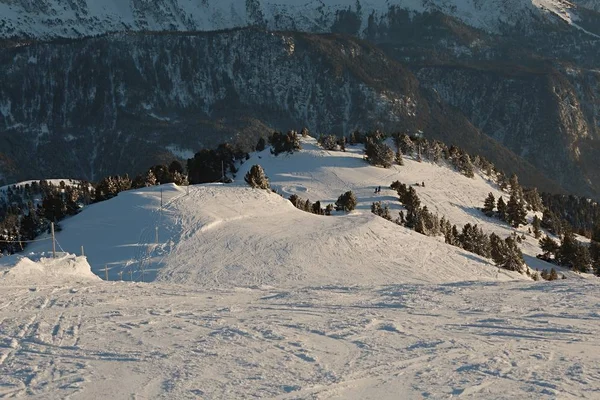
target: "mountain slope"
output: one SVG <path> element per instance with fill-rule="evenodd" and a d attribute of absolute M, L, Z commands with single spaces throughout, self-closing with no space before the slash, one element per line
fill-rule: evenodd
<path fill-rule="evenodd" d="M 456 224 L 477 223 L 486 231 L 508 236 L 513 230 L 497 220 L 485 217 L 478 209 L 490 190 L 500 197 L 501 193 L 482 178 L 469 179 L 446 167 L 406 160 L 406 166 L 386 169 L 369 166 L 362 158 L 362 149 L 352 148 L 347 152 L 327 152 L 316 147 L 314 139 L 306 139 L 302 152 L 289 156 L 274 157 L 267 151 L 256 154 L 241 167 L 237 182 L 230 185 L 206 185 L 192 186 L 188 195 L 185 188 L 165 186 L 121 193 L 118 197 L 92 206 L 62 223 L 64 228 L 56 237 L 61 248 L 68 252 L 78 252 L 82 244 L 94 271 L 102 275 L 106 264 L 112 279 L 127 279 L 148 280 L 157 275 L 160 281 L 191 283 L 205 287 L 274 285 L 278 286 L 376 284 L 387 282 L 444 282 L 462 280 L 516 279 L 524 276 L 497 270 L 490 262 L 443 243 L 442 239 L 423 236 L 370 214 L 370 206 L 373 201 L 386 201 L 394 213 L 400 209 L 395 193 L 385 187 L 398 179 L 407 183 L 425 181 L 426 187 L 417 189 L 424 205 Z M 322 204 L 333 203 L 345 190 L 354 190 L 359 200 L 358 211 L 349 215 L 317 216 L 298 210 L 287 200 L 271 192 L 249 189 L 241 177 L 253 163 L 261 163 L 271 179 L 272 187 L 286 197 L 294 193 Z M 550 268 L 534 258 L 540 251 L 535 239 L 528 234 L 523 249 L 531 268 Z M 47 250 L 48 242 L 30 246 L 29 251 Z M 382 194 L 373 194 L 375 186 L 382 186 Z M 161 190 L 165 207 L 160 212 Z"/>
<path fill-rule="evenodd" d="M 505 26 L 526 25 L 531 22 L 546 21 L 551 23 L 556 19 L 570 23 L 577 19 L 576 6 L 565 0 L 496 0 L 483 2 L 476 0 L 463 0 L 459 1 L 439 0 L 424 2 L 413 0 L 394 1 L 380 0 L 361 1 L 351 0 L 300 1 L 296 0 L 267 0 L 225 1 L 207 0 L 192 2 L 184 0 L 161 0 L 150 2 L 135 1 L 123 2 L 108 0 L 71 2 L 66 4 L 53 0 L 42 0 L 32 3 L 24 0 L 16 1 L 3 0 L 0 4 L 0 36 L 7 37 L 13 36 L 41 38 L 93 36 L 113 31 L 170 30 L 184 31 L 199 30 L 218 30 L 257 25 L 280 30 L 292 29 L 314 32 L 326 32 L 340 28 L 360 31 L 367 26 L 369 17 L 384 21 L 398 9 L 416 12 L 442 12 L 452 16 L 470 26 L 497 33 Z"/>
<path fill-rule="evenodd" d="M 460 112 L 441 101 L 438 96 L 422 89 L 414 75 L 401 64 L 391 60 L 380 50 L 366 42 L 346 37 L 240 30 L 220 33 L 165 35 L 116 35 L 57 44 L 38 44 L 6 50 L 0 53 L 0 70 L 8 78 L 0 82 L 0 137 L 6 144 L 0 151 L 0 171 L 10 180 L 24 180 L 43 175 L 68 175 L 93 180 L 109 174 L 138 172 L 182 153 L 192 154 L 200 148 L 232 140 L 247 150 L 253 148 L 258 138 L 273 129 L 286 130 L 306 126 L 315 133 L 349 134 L 355 130 L 424 131 L 428 138 L 443 140 L 449 144 L 458 143 L 469 151 L 489 158 L 508 173 L 517 172 L 524 183 L 552 191 L 560 189 L 532 167 L 475 129 Z"/>

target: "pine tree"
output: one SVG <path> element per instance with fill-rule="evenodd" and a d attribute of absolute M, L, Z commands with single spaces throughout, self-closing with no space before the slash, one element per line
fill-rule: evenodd
<path fill-rule="evenodd" d="M 516 228 L 520 225 L 527 225 L 526 218 L 527 214 L 523 202 L 519 201 L 516 194 L 512 193 L 506 207 L 507 220 L 512 226 Z"/>
<path fill-rule="evenodd" d="M 541 230 L 541 221 L 537 215 L 536 214 L 533 218 L 532 222 L 533 232 L 535 238 L 538 239 L 540 238 L 542 233 Z"/>
<path fill-rule="evenodd" d="M 260 137 L 258 141 L 256 146 L 256 150 L 257 152 L 261 152 L 265 150 L 266 146 L 266 140 L 262 137 Z"/>
<path fill-rule="evenodd" d="M 580 244 L 578 244 L 574 257 L 573 262 L 572 268 L 579 272 L 585 273 L 589 272 L 592 268 L 593 262 L 591 257 L 587 246 Z"/>
<path fill-rule="evenodd" d="M 543 259 L 548 260 L 555 258 L 558 252 L 560 245 L 549 237 L 545 236 L 544 238 L 540 239 L 539 244 L 541 248 L 544 253 L 543 255 Z"/>
<path fill-rule="evenodd" d="M 497 202 L 498 217 L 503 221 L 507 221 L 507 206 L 503 199 L 503 197 L 500 197 Z"/>
<path fill-rule="evenodd" d="M 342 211 L 349 212 L 355 209 L 357 204 L 357 199 L 352 191 L 348 191 L 339 197 L 335 204 L 337 211 Z"/>
<path fill-rule="evenodd" d="M 495 198 L 491 192 L 490 192 L 484 202 L 484 205 L 482 209 L 483 213 L 489 217 L 490 217 L 494 215 L 494 209 L 496 205 L 496 201 Z"/>
<path fill-rule="evenodd" d="M 267 189 L 270 187 L 268 178 L 267 178 L 263 169 L 260 165 L 253 165 L 245 176 L 245 180 L 252 188 Z"/>
<path fill-rule="evenodd" d="M 400 150 L 399 149 L 396 153 L 395 158 L 395 162 L 398 164 L 396 165 L 402 166 L 404 165 L 403 158 L 402 154 Z"/>
<path fill-rule="evenodd" d="M 385 144 L 372 141 L 373 140 L 367 140 L 365 147 L 365 152 L 367 161 L 372 165 L 381 166 L 385 168 L 390 168 L 394 160 L 394 153 L 391 148 Z"/>
<path fill-rule="evenodd" d="M 560 247 L 557 253 L 557 257 L 559 264 L 568 267 L 573 268 L 575 264 L 576 255 L 578 250 L 579 245 L 574 235 L 571 231 L 566 231 L 563 236 Z"/>

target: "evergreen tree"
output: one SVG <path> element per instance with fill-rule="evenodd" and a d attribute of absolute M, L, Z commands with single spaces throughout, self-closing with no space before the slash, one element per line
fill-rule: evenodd
<path fill-rule="evenodd" d="M 380 202 L 374 202 L 371 207 L 371 211 L 372 213 L 381 217 L 387 220 L 391 221 L 392 219 L 389 209 L 390 208 L 386 205 L 382 205 L 382 203 Z"/>
<path fill-rule="evenodd" d="M 335 204 L 337 211 L 342 211 L 349 212 L 355 209 L 357 204 L 357 199 L 352 191 L 348 191 L 339 197 Z"/>
<path fill-rule="evenodd" d="M 263 169 L 260 165 L 253 165 L 245 176 L 245 180 L 252 188 L 267 189 L 270 187 L 268 178 L 267 178 Z"/>
<path fill-rule="evenodd" d="M 545 236 L 544 238 L 540 239 L 539 244 L 543 252 L 543 259 L 548 260 L 555 258 L 558 252 L 560 245 L 549 237 Z"/>
<path fill-rule="evenodd" d="M 543 212 L 544 208 L 543 202 L 536 188 L 531 188 L 533 189 L 528 189 L 524 191 L 524 197 L 525 201 L 529 204 L 531 210 L 535 212 Z"/>
<path fill-rule="evenodd" d="M 381 166 L 385 168 L 390 168 L 394 160 L 394 153 L 391 148 L 385 144 L 372 141 L 373 140 L 367 140 L 365 147 L 365 152 L 367 161 L 372 165 Z"/>
<path fill-rule="evenodd" d="M 483 213 L 489 217 L 490 217 L 494 215 L 494 209 L 496 205 L 496 201 L 495 198 L 491 192 L 490 192 L 484 202 L 484 205 L 482 209 Z"/>
<path fill-rule="evenodd" d="M 526 218 L 527 213 L 523 202 L 519 201 L 516 194 L 512 193 L 506 207 L 507 220 L 512 226 L 516 228 L 520 225 L 527 225 Z"/>
<path fill-rule="evenodd" d="M 507 221 L 507 206 L 503 199 L 502 195 L 498 200 L 497 203 L 498 217 L 503 221 Z"/>
<path fill-rule="evenodd" d="M 533 218 L 532 222 L 533 232 L 535 238 L 538 239 L 540 238 L 542 233 L 541 230 L 541 221 L 537 215 L 536 214 Z"/>
<path fill-rule="evenodd" d="M 320 201 L 317 201 L 313 204 L 312 209 L 312 213 L 315 214 L 320 215 L 324 215 L 324 211 L 321 207 L 321 205 Z"/>
<path fill-rule="evenodd" d="M 575 253 L 573 261 L 572 268 L 576 271 L 580 272 L 585 273 L 589 272 L 592 268 L 593 262 L 589 251 L 587 246 L 578 243 Z"/>
<path fill-rule="evenodd" d="M 322 148 L 326 150 L 331 151 L 337 150 L 338 142 L 337 144 L 337 139 L 335 136 L 331 135 L 321 135 L 318 140 L 318 142 L 321 146 Z"/>
<path fill-rule="evenodd" d="M 398 164 L 396 165 L 402 166 L 404 165 L 403 158 L 402 154 L 400 150 L 399 149 L 396 153 L 395 158 L 395 162 Z"/>
<path fill-rule="evenodd" d="M 575 264 L 575 261 L 579 245 L 574 235 L 570 230 L 564 233 L 559 250 L 558 249 L 557 257 L 559 264 L 571 268 L 573 268 Z"/>
<path fill-rule="evenodd" d="M 256 146 L 256 150 L 257 152 L 261 152 L 265 150 L 266 146 L 266 140 L 262 137 L 260 137 L 258 141 Z"/>

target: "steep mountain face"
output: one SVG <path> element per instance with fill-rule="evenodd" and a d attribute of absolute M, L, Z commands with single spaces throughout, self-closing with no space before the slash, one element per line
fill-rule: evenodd
<path fill-rule="evenodd" d="M 524 71 L 511 73 L 495 70 L 477 70 L 467 67 L 424 67 L 417 72 L 421 82 L 435 90 L 441 98 L 463 111 L 474 125 L 520 155 L 529 160 L 541 170 L 552 171 L 556 179 L 564 186 L 573 191 L 589 185 L 586 179 L 591 179 L 596 186 L 600 183 L 595 176 L 581 173 L 584 169 L 596 170 L 582 154 L 590 154 L 590 144 L 600 140 L 600 131 L 597 125 L 600 100 L 597 90 L 600 76 L 592 73 L 571 76 L 571 81 L 554 69 L 542 73 Z"/>
<path fill-rule="evenodd" d="M 384 53 L 368 43 L 348 38 L 302 34 L 278 34 L 254 30 L 189 35 L 177 34 L 135 35 L 123 34 L 58 44 L 48 43 L 12 48 L 0 53 L 0 73 L 7 78 L 0 82 L 1 139 L 8 144 L 0 150 L 4 174 L 20 179 L 37 174 L 60 174 L 92 179 L 108 174 L 140 171 L 175 154 L 189 157 L 201 147 L 212 146 L 224 141 L 234 141 L 247 149 L 272 128 L 283 129 L 307 127 L 314 133 L 348 134 L 356 129 L 423 130 L 429 138 L 454 143 L 492 159 L 508 170 L 518 172 L 526 182 L 537 182 L 543 187 L 557 189 L 548 179 L 544 179 L 529 165 L 475 129 L 463 115 L 441 101 L 431 92 L 422 90 L 412 72 L 386 57 Z"/>
<path fill-rule="evenodd" d="M 0 37 L 30 37 L 41 38 L 68 37 L 72 38 L 125 30 L 175 30 L 180 31 L 228 29 L 252 25 L 256 25 L 278 30 L 295 30 L 322 32 L 341 30 L 359 33 L 373 23 L 385 23 L 399 10 L 408 10 L 412 12 L 440 12 L 452 16 L 470 26 L 492 32 L 500 32 L 507 26 L 529 26 L 533 22 L 545 21 L 549 23 L 564 21 L 570 24 L 578 19 L 577 7 L 568 0 L 427 0 L 373 0 L 369 1 L 343 0 L 158 0 L 151 1 L 133 0 L 126 1 L 110 0 L 71 0 L 67 2 L 55 0 L 1 0 L 0 5 Z M 581 0 L 584 6 L 590 7 L 586 0 Z"/>

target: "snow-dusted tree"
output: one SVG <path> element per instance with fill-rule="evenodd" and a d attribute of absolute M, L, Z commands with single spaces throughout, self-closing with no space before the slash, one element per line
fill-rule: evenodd
<path fill-rule="evenodd" d="M 318 142 L 322 147 L 324 149 L 329 151 L 333 151 L 338 149 L 338 147 L 337 138 L 333 135 L 323 135 L 319 137 Z"/>
<path fill-rule="evenodd" d="M 403 158 L 402 154 L 400 150 L 398 150 L 395 155 L 395 161 L 399 166 L 403 166 L 404 165 Z"/>
<path fill-rule="evenodd" d="M 253 165 L 246 175 L 245 180 L 250 186 L 254 188 L 267 189 L 270 187 L 269 184 L 268 178 L 267 178 L 263 169 L 260 165 Z"/>
<path fill-rule="evenodd" d="M 383 206 L 381 202 L 374 202 L 371 207 L 371 211 L 372 213 L 390 221 L 391 221 L 392 217 L 391 217 L 388 205 L 384 205 Z"/>
<path fill-rule="evenodd" d="M 355 209 L 357 204 L 357 199 L 352 191 L 348 191 L 340 196 L 339 197 L 335 204 L 337 211 L 342 211 L 349 212 Z"/>
<path fill-rule="evenodd" d="M 507 222 L 511 224 L 515 228 L 521 225 L 527 225 L 526 217 L 527 213 L 525 207 L 524 202 L 518 199 L 518 194 L 513 192 L 510 196 L 509 200 L 506 206 Z"/>
<path fill-rule="evenodd" d="M 365 152 L 367 161 L 372 165 L 381 166 L 385 168 L 390 168 L 394 160 L 394 153 L 390 147 L 383 143 L 373 142 L 375 141 L 368 140 L 365 145 Z"/>
<path fill-rule="evenodd" d="M 543 202 L 536 188 L 526 189 L 524 192 L 524 198 L 527 203 L 532 211 L 537 212 L 543 212 L 544 208 Z"/>
<path fill-rule="evenodd" d="M 496 205 L 496 201 L 494 195 L 490 192 L 484 202 L 484 205 L 482 209 L 483 213 L 489 217 L 490 217 L 494 215 L 494 209 Z"/>
<path fill-rule="evenodd" d="M 539 244 L 541 249 L 543 253 L 541 258 L 548 261 L 556 257 L 557 254 L 560 247 L 558 243 L 546 235 L 545 237 L 539 240 Z"/>
<path fill-rule="evenodd" d="M 301 136 L 305 138 L 305 137 L 309 136 L 310 132 L 309 134 L 309 129 L 307 127 L 303 127 L 301 131 Z"/>

